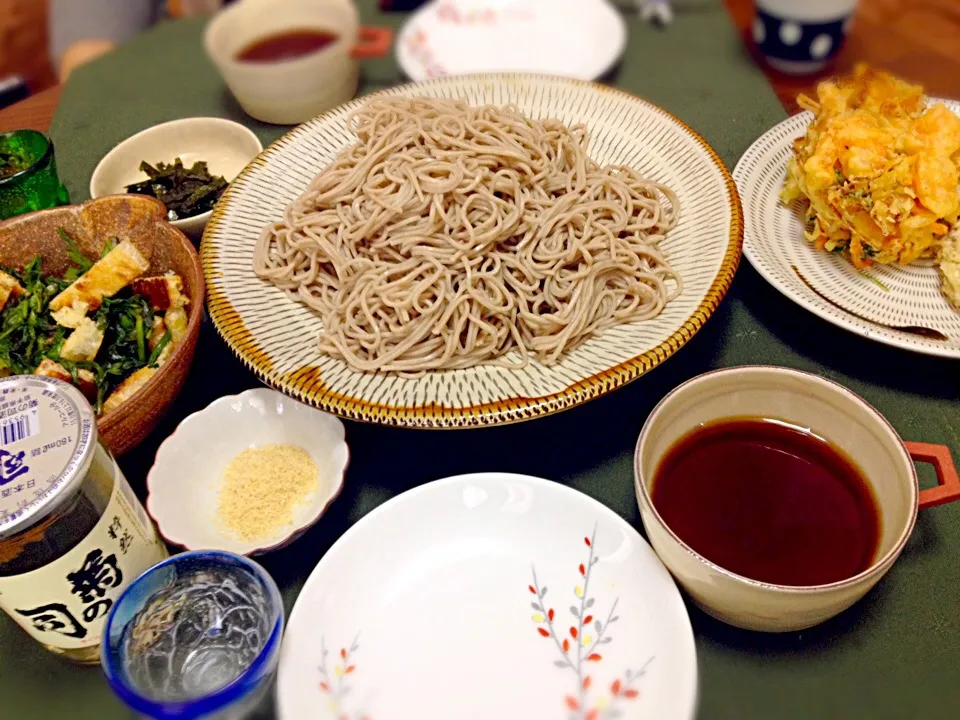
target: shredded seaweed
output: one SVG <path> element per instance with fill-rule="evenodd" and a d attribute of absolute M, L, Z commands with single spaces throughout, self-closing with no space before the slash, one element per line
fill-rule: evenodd
<path fill-rule="evenodd" d="M 145 161 L 141 162 L 139 169 L 148 176 L 147 180 L 131 184 L 126 187 L 128 193 L 147 195 L 159 199 L 167 207 L 169 220 L 176 220 L 201 214 L 212 209 L 226 188 L 228 183 L 222 176 L 211 176 L 205 161 L 198 161 L 188 168 L 178 156 L 172 164 L 160 162 L 154 166 Z"/>

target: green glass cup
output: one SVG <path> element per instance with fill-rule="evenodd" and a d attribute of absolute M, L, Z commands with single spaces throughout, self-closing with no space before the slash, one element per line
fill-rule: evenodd
<path fill-rule="evenodd" d="M 33 130 L 18 130 L 0 134 L 0 220 L 33 211 L 69 204 L 68 192 L 59 179 L 56 168 L 53 142 L 41 133 Z"/>

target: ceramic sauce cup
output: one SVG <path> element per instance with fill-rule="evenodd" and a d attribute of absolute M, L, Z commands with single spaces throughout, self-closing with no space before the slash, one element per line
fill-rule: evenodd
<path fill-rule="evenodd" d="M 385 56 L 393 42 L 390 28 L 361 27 L 356 7 L 348 0 L 242 0 L 215 15 L 206 27 L 204 41 L 205 49 L 244 111 L 258 120 L 276 124 L 295 124 L 303 122 L 352 98 L 357 90 L 359 79 L 359 58 Z M 239 54 L 259 41 L 287 33 L 313 31 L 327 34 L 335 39 L 321 49 L 295 57 L 271 62 L 251 62 L 238 59 Z"/>
<path fill-rule="evenodd" d="M 914 527 L 918 510 L 960 499 L 960 482 L 946 446 L 903 442 L 883 416 L 860 397 L 839 384 L 815 375 L 778 367 L 748 366 L 710 372 L 692 379 L 670 392 L 650 414 L 640 434 L 635 455 L 636 492 L 642 519 L 654 550 L 698 606 L 715 618 L 741 628 L 773 632 L 794 631 L 810 627 L 831 618 L 857 601 L 884 576 L 899 556 Z M 869 568 L 852 577 L 828 584 L 809 586 L 778 585 L 753 580 L 726 570 L 694 551 L 667 525 L 652 503 L 652 484 L 661 459 L 683 436 L 704 424 L 722 419 L 746 417 L 778 419 L 809 430 L 841 449 L 857 465 L 877 502 L 880 517 L 879 542 Z M 920 491 L 914 461 L 934 464 L 940 485 Z"/>
<path fill-rule="evenodd" d="M 752 35 L 758 50 L 771 66 L 783 72 L 794 74 L 805 74 L 819 71 L 839 52 L 851 27 L 858 0 L 756 0 L 756 14 L 752 27 Z"/>

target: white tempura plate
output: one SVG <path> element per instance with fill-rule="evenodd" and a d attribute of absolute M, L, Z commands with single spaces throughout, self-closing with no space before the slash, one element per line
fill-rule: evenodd
<path fill-rule="evenodd" d="M 435 0 L 420 7 L 405 23 L 397 38 L 396 55 L 398 63 L 408 78 L 417 81 L 441 76 L 483 72 L 537 72 L 589 80 L 597 79 L 612 69 L 623 53 L 627 40 L 627 26 L 621 14 L 608 0 Z"/>
<path fill-rule="evenodd" d="M 266 383 L 300 400 L 348 418 L 398 426 L 440 428 L 488 426 L 524 420 L 560 411 L 597 397 L 630 382 L 670 357 L 700 329 L 727 291 L 739 261 L 742 239 L 741 209 L 733 180 L 715 151 L 697 133 L 665 111 L 637 97 L 609 87 L 557 77 L 522 75 L 482 75 L 444 78 L 391 88 L 379 94 L 463 99 L 472 104 L 514 104 L 533 118 L 554 117 L 568 123 L 585 123 L 590 131 L 590 155 L 598 162 L 630 165 L 649 179 L 664 183 L 676 192 L 681 204 L 680 221 L 659 246 L 684 280 L 684 291 L 656 319 L 613 327 L 579 346 L 551 368 L 535 362 L 519 371 L 485 365 L 461 370 L 429 372 L 417 379 L 351 370 L 344 362 L 319 352 L 317 341 L 324 325 L 316 314 L 255 274 L 252 265 L 255 244 L 263 228 L 282 218 L 284 209 L 342 149 L 356 140 L 345 125 L 349 114 L 372 96 L 356 100 L 295 128 L 256 158 L 226 190 L 207 225 L 201 249 L 211 318 L 233 351 Z"/>
<path fill-rule="evenodd" d="M 918 262 L 908 266 L 876 265 L 861 274 L 846 259 L 815 249 L 803 236 L 803 203 L 799 201 L 788 207 L 779 200 L 794 139 L 804 134 L 813 117 L 812 113 L 803 112 L 780 123 L 758 139 L 742 157 L 733 173 L 743 204 L 745 229 L 743 253 L 763 277 L 787 297 L 823 319 L 863 337 L 904 349 L 924 354 L 960 358 L 960 314 L 942 296 L 937 268 L 930 262 Z M 941 100 L 953 111 L 960 114 L 960 101 Z M 931 337 L 931 329 L 947 339 Z"/>
<path fill-rule="evenodd" d="M 449 478 L 427 484 L 396 497 L 369 513 L 337 541 L 312 572 L 291 613 L 281 652 L 277 693 L 280 720 L 338 720 L 613 720 L 692 720 L 697 706 L 697 669 L 694 639 L 685 606 L 670 575 L 638 532 L 604 505 L 568 487 L 542 479 L 500 472 Z"/>

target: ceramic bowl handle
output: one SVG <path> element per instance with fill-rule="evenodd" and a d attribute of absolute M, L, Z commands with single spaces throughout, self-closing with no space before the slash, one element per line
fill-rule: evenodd
<path fill-rule="evenodd" d="M 351 56 L 356 58 L 384 57 L 389 51 L 393 41 L 393 30 L 387 27 L 375 26 L 362 26 L 359 30 L 358 41 L 351 51 Z"/>
<path fill-rule="evenodd" d="M 950 449 L 944 445 L 915 442 L 905 442 L 904 444 L 911 457 L 916 461 L 933 464 L 939 484 L 935 487 L 921 490 L 919 494 L 919 509 L 923 509 L 948 503 L 960 499 L 960 480 L 951 455 Z"/>

